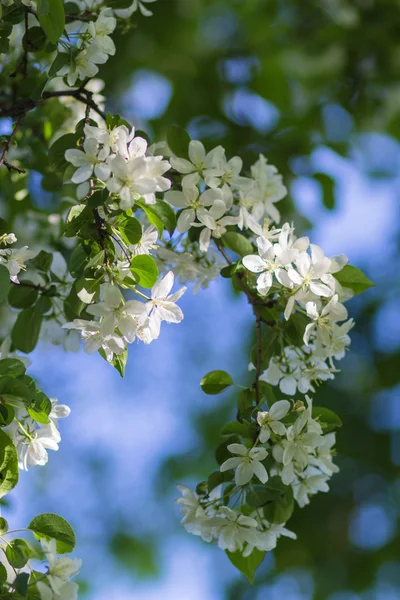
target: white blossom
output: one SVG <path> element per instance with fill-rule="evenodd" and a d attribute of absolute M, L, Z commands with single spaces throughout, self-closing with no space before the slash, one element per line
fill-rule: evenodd
<path fill-rule="evenodd" d="M 216 527 L 218 528 L 218 545 L 221 549 L 231 551 L 229 552 L 241 551 L 246 543 L 255 546 L 259 540 L 257 528 L 257 521 L 251 518 L 232 510 L 225 506 L 219 508 L 219 517 L 215 518 Z"/>
<path fill-rule="evenodd" d="M 216 190 L 207 190 L 201 194 L 197 186 L 189 184 L 183 184 L 182 188 L 182 192 L 178 191 L 171 191 L 166 194 L 166 199 L 169 203 L 178 208 L 183 209 L 180 214 L 177 221 L 177 227 L 179 232 L 184 233 L 189 230 L 196 218 L 197 210 L 201 216 L 203 208 L 205 207 L 213 205 L 215 201 L 221 198 L 220 193 Z"/>
<path fill-rule="evenodd" d="M 111 169 L 105 162 L 109 154 L 109 147 L 103 147 L 102 149 L 95 139 L 89 138 L 84 141 L 83 147 L 83 151 L 78 149 L 68 149 L 65 153 L 65 159 L 76 167 L 78 167 L 71 179 L 72 183 L 80 184 L 90 179 L 94 175 L 103 181 L 107 181 L 111 174 Z"/>
<path fill-rule="evenodd" d="M 274 403 L 268 411 L 260 412 L 257 413 L 257 421 L 260 426 L 259 438 L 261 443 L 267 442 L 271 436 L 271 432 L 281 436 L 286 434 L 286 428 L 282 422 L 281 424 L 281 419 L 285 417 L 290 409 L 290 402 L 286 400 L 281 400 Z"/>
<path fill-rule="evenodd" d="M 154 285 L 151 291 L 151 299 L 146 304 L 147 313 L 149 317 L 149 328 L 153 339 L 158 339 L 160 332 L 161 322 L 165 321 L 168 323 L 180 323 L 183 319 L 183 313 L 176 303 L 186 291 L 186 286 L 174 293 L 170 295 L 174 282 L 174 273 L 170 271 Z"/>
<path fill-rule="evenodd" d="M 28 250 L 28 246 L 25 246 L 19 249 L 0 249 L 0 265 L 4 266 L 8 269 L 10 276 L 11 282 L 18 284 L 19 282 L 18 275 L 22 269 L 22 271 L 26 270 L 25 262 L 31 259 L 36 256 L 36 253 L 30 250 Z"/>
<path fill-rule="evenodd" d="M 265 449 L 260 447 L 248 448 L 241 444 L 234 443 L 228 445 L 227 448 L 232 454 L 237 454 L 238 456 L 227 459 L 220 467 L 220 471 L 224 472 L 231 469 L 235 469 L 235 481 L 237 485 L 245 485 L 255 476 L 263 483 L 268 482 L 268 474 L 264 466 L 261 461 L 267 457 L 268 453 Z"/>
<path fill-rule="evenodd" d="M 27 418 L 23 423 L 13 423 L 10 425 L 12 437 L 16 447 L 18 456 L 18 465 L 21 470 L 28 470 L 28 466 L 44 466 L 48 461 L 48 456 L 47 449 L 58 451 L 58 444 L 62 439 L 56 427 L 51 423 L 47 425 L 39 425 L 37 428 L 34 419 Z"/>

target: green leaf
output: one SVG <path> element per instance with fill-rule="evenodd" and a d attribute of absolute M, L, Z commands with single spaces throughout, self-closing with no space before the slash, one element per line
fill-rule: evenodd
<path fill-rule="evenodd" d="M 222 277 L 227 278 L 231 278 L 236 272 L 238 268 L 239 264 L 240 263 L 233 263 L 221 269 L 220 273 Z"/>
<path fill-rule="evenodd" d="M 227 446 L 233 443 L 240 443 L 241 441 L 240 437 L 236 435 L 233 435 L 223 441 L 216 449 L 215 454 L 216 461 L 220 465 L 228 459 L 232 457 L 232 455 L 227 448 Z"/>
<path fill-rule="evenodd" d="M 328 210 L 333 210 L 335 207 L 335 182 L 331 177 L 324 173 L 317 173 L 313 176 L 315 180 L 317 180 L 320 185 L 322 189 L 322 197 L 323 203 Z"/>
<path fill-rule="evenodd" d="M 86 304 L 90 304 L 94 302 L 99 291 L 100 287 L 100 279 L 92 279 L 84 278 L 80 279 L 76 282 L 76 292 L 79 299 Z"/>
<path fill-rule="evenodd" d="M 30 52 L 37 52 L 43 50 L 46 46 L 48 42 L 46 35 L 41 27 L 32 27 L 27 30 L 29 31 L 23 37 L 22 45 L 26 44 L 27 50 Z"/>
<path fill-rule="evenodd" d="M 2 517 L 0 517 L 0 536 L 8 532 L 9 526 L 7 520 Z"/>
<path fill-rule="evenodd" d="M 134 245 L 138 243 L 142 237 L 142 227 L 139 221 L 133 217 L 125 217 L 122 221 L 118 223 L 117 228 L 123 240 L 129 245 Z"/>
<path fill-rule="evenodd" d="M 223 427 L 221 431 L 221 435 L 230 435 L 235 434 L 239 435 L 244 438 L 252 438 L 257 430 L 256 425 L 249 422 L 248 421 L 241 423 L 237 421 L 232 421 L 234 422 L 229 423 Z"/>
<path fill-rule="evenodd" d="M 49 77 L 54 77 L 63 67 L 69 63 L 70 59 L 70 54 L 66 52 L 59 52 L 56 57 L 51 66 L 49 70 Z"/>
<path fill-rule="evenodd" d="M 0 561 L 0 584 L 1 588 L 6 582 L 8 577 L 7 571 L 3 564 Z"/>
<path fill-rule="evenodd" d="M 18 458 L 16 449 L 13 443 L 7 434 L 0 430 L 0 499 L 7 494 L 16 486 L 19 477 Z"/>
<path fill-rule="evenodd" d="M 14 378 L 20 377 L 25 374 L 26 368 L 23 362 L 17 359 L 13 358 L 6 358 L 1 360 L 0 361 L 0 377 L 6 376 Z"/>
<path fill-rule="evenodd" d="M 50 421 L 48 417 L 52 409 L 52 405 L 50 399 L 41 391 L 37 390 L 33 397 L 32 405 L 28 408 L 28 412 L 32 419 L 42 424 L 48 424 Z"/>
<path fill-rule="evenodd" d="M 228 551 L 226 553 L 229 559 L 234 566 L 247 578 L 250 583 L 253 583 L 255 573 L 257 569 L 263 560 L 266 553 L 267 552 L 254 549 L 252 553 L 247 557 L 243 557 L 242 553 L 239 551 L 233 553 Z"/>
<path fill-rule="evenodd" d="M 24 540 L 20 539 L 13 539 L 6 547 L 6 555 L 7 559 L 11 566 L 18 569 L 24 567 L 28 561 L 31 556 L 31 551 L 28 545 Z"/>
<path fill-rule="evenodd" d="M 72 149 L 76 148 L 78 138 L 79 137 L 75 134 L 70 133 L 60 137 L 52 144 L 50 148 L 48 157 L 49 165 L 52 169 L 58 172 L 63 172 L 69 163 L 65 160 L 65 153 L 67 149 Z M 69 58 L 69 54 L 65 55 Z"/>
<path fill-rule="evenodd" d="M 231 482 L 233 478 L 233 471 L 220 472 L 222 471 L 215 471 L 209 475 L 208 480 L 208 493 L 211 493 L 211 491 L 220 485 L 224 483 Z"/>
<path fill-rule="evenodd" d="M 156 203 L 151 205 L 151 209 L 160 220 L 167 231 L 172 235 L 176 227 L 176 214 L 172 207 L 165 201 L 157 199 Z"/>
<path fill-rule="evenodd" d="M 64 235 L 67 237 L 73 237 L 77 235 L 84 226 L 88 224 L 92 224 L 94 218 L 91 209 L 84 204 L 79 204 L 71 208 L 67 216 L 65 227 L 65 231 Z"/>
<path fill-rule="evenodd" d="M 109 362 L 118 372 L 123 379 L 125 372 L 126 364 L 128 356 L 128 349 L 126 348 L 123 353 L 119 355 L 115 355 L 111 362 Z M 108 362 L 104 351 L 101 347 L 98 351 L 102 358 Z"/>
<path fill-rule="evenodd" d="M 34 518 L 28 526 L 28 529 L 32 531 L 37 539 L 43 538 L 47 540 L 55 539 L 56 541 L 57 552 L 61 554 L 72 552 L 76 543 L 76 539 L 74 531 L 67 521 L 58 515 L 49 513 L 44 513 Z"/>
<path fill-rule="evenodd" d="M 25 353 L 29 353 L 33 351 L 38 341 L 42 322 L 42 315 L 35 311 L 33 307 L 31 307 L 21 311 L 18 316 L 11 333 L 11 338 L 15 348 Z"/>
<path fill-rule="evenodd" d="M 265 505 L 263 509 L 265 517 L 270 523 L 279 524 L 286 523 L 284 522 L 288 521 L 292 514 L 294 509 L 294 502 L 293 491 L 291 487 L 286 487 L 286 493 L 282 495 L 275 501 Z"/>
<path fill-rule="evenodd" d="M 0 378 L 0 397 L 3 401 L 7 401 L 7 397 L 10 396 L 29 402 L 31 401 L 33 392 L 29 386 L 24 382 L 9 376 L 4 376 Z"/>
<path fill-rule="evenodd" d="M 376 285 L 371 281 L 368 278 L 361 270 L 354 266 L 350 265 L 345 265 L 342 270 L 334 274 L 334 276 L 337 280 L 343 287 L 350 288 L 356 295 L 361 293 L 371 287 Z"/>
<path fill-rule="evenodd" d="M 252 244 L 246 237 L 241 234 L 234 232 L 227 232 L 221 237 L 221 241 L 224 247 L 229 249 L 239 255 L 243 257 L 254 253 L 254 249 Z"/>
<path fill-rule="evenodd" d="M 84 272 L 89 278 L 91 277 L 98 278 L 99 274 L 101 276 L 103 270 L 105 259 L 106 254 L 105 250 L 101 250 L 101 251 L 95 254 L 84 267 Z"/>
<path fill-rule="evenodd" d="M 211 372 L 210 372 L 204 376 L 200 383 L 201 388 L 206 394 L 211 395 L 218 394 L 234 384 L 234 383 L 230 375 L 224 371 L 220 370 L 216 370 Z"/>
<path fill-rule="evenodd" d="M 145 288 L 152 288 L 156 282 L 158 278 L 158 268 L 154 258 L 148 255 L 140 255 L 135 257 L 134 257 L 131 263 L 130 269 L 136 280 L 139 285 Z"/>
<path fill-rule="evenodd" d="M 51 310 L 53 306 L 51 298 L 46 296 L 42 295 L 37 302 L 34 307 L 35 311 L 42 315 L 43 315 L 47 313 Z"/>
<path fill-rule="evenodd" d="M 189 147 L 189 144 L 191 140 L 190 136 L 185 129 L 177 125 L 172 125 L 166 128 L 166 137 L 168 145 L 172 152 L 178 157 L 189 159 L 188 151 Z"/>
<path fill-rule="evenodd" d="M 75 278 L 81 277 L 83 275 L 86 265 L 89 261 L 88 254 L 85 247 L 79 244 L 73 249 L 72 253 L 68 262 L 68 269 L 71 275 Z"/>
<path fill-rule="evenodd" d="M 63 34 L 65 23 L 65 16 L 63 0 L 38 0 L 37 7 L 38 19 L 42 28 L 51 42 L 56 43 Z"/>
<path fill-rule="evenodd" d="M 339 416 L 333 411 L 327 408 L 323 407 L 312 407 L 312 417 L 317 420 L 318 420 L 324 432 L 324 433 L 328 433 L 338 428 L 342 427 L 343 423 Z"/>
<path fill-rule="evenodd" d="M 279 476 L 274 476 L 269 478 L 267 482 L 263 486 L 259 485 L 253 485 L 251 489 L 246 496 L 246 503 L 253 507 L 260 507 L 266 505 L 267 503 L 280 501 L 285 496 L 289 489 L 288 487 L 283 484 Z"/>
<path fill-rule="evenodd" d="M 251 415 L 255 407 L 255 394 L 254 390 L 248 389 L 241 391 L 238 397 L 238 410 L 241 418 L 249 418 Z"/>
<path fill-rule="evenodd" d="M 39 254 L 32 259 L 30 264 L 36 269 L 45 273 L 49 271 L 52 265 L 53 259 L 53 254 L 42 250 Z"/>
<path fill-rule="evenodd" d="M 136 205 L 140 207 L 145 213 L 150 223 L 156 227 L 158 231 L 160 236 L 162 235 L 164 228 L 164 223 L 155 211 L 152 205 L 148 205 L 144 202 L 140 200 L 136 201 Z"/>
<path fill-rule="evenodd" d="M 26 596 L 26 595 L 28 591 L 28 585 L 30 574 L 28 573 L 19 573 L 13 583 L 13 587 L 16 592 L 22 596 Z"/>
<path fill-rule="evenodd" d="M 15 416 L 15 412 L 12 406 L 3 404 L 0 404 L 0 427 L 5 427 L 11 424 Z"/>
<path fill-rule="evenodd" d="M 8 270 L 4 265 L 0 265 L 0 302 L 2 302 L 7 298 L 11 285 L 10 278 L 10 274 Z"/>
<path fill-rule="evenodd" d="M 8 296 L 8 303 L 13 307 L 19 309 L 27 308 L 35 303 L 37 299 L 38 295 L 38 290 L 34 287 L 30 287 L 31 281 L 23 280 L 20 285 L 13 285 L 10 290 Z"/>

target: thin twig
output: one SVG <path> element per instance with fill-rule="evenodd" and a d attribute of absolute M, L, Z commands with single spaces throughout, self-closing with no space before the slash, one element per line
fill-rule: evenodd
<path fill-rule="evenodd" d="M 0 158 L 0 168 L 4 164 L 7 168 L 10 171 L 14 170 L 20 173 L 24 171 L 16 167 L 7 161 L 7 156 L 11 145 L 16 135 L 21 124 L 23 119 L 23 115 L 20 115 L 18 118 L 13 130 L 11 134 L 8 138 L 5 145 L 4 149 Z"/>

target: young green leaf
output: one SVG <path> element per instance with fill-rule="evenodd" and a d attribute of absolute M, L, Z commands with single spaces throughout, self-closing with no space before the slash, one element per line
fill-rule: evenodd
<path fill-rule="evenodd" d="M 14 345 L 17 349 L 25 353 L 29 353 L 33 351 L 38 341 L 42 322 L 42 315 L 35 311 L 34 307 L 30 307 L 21 311 L 18 316 L 11 333 L 11 338 Z"/>
<path fill-rule="evenodd" d="M 162 235 L 164 228 L 164 224 L 162 220 L 158 215 L 154 209 L 152 205 L 148 205 L 144 202 L 140 200 L 136 201 L 136 205 L 140 207 L 145 213 L 150 223 L 156 227 L 158 231 L 160 236 Z"/>
<path fill-rule="evenodd" d="M 353 291 L 355 295 L 359 294 L 363 292 L 369 288 L 376 285 L 371 281 L 368 278 L 361 270 L 354 266 L 350 265 L 345 265 L 342 270 L 334 274 L 334 276 L 340 284 L 344 287 L 349 288 Z"/>
<path fill-rule="evenodd" d="M 96 297 L 98 294 L 100 287 L 100 280 L 96 279 L 82 278 L 84 279 L 79 279 L 76 283 L 76 292 L 79 299 L 86 304 L 90 304 L 95 301 Z"/>
<path fill-rule="evenodd" d="M 224 483 L 231 482 L 233 478 L 233 471 L 227 471 L 223 472 L 219 471 L 215 471 L 209 475 L 208 480 L 207 488 L 209 494 L 214 489 L 220 485 Z"/>
<path fill-rule="evenodd" d="M 151 209 L 160 220 L 167 231 L 172 235 L 176 227 L 176 213 L 168 203 L 162 200 L 157 199 L 156 203 L 151 205 Z"/>
<path fill-rule="evenodd" d="M 10 278 L 10 274 L 8 270 L 4 265 L 0 265 L 0 302 L 1 302 L 7 298 L 11 285 Z"/>
<path fill-rule="evenodd" d="M 38 295 L 38 291 L 33 285 L 30 281 L 22 280 L 20 285 L 13 285 L 10 290 L 8 296 L 8 303 L 13 307 L 19 309 L 27 308 L 31 306 L 36 302 Z"/>
<path fill-rule="evenodd" d="M 65 27 L 65 13 L 63 0 L 38 0 L 37 5 L 37 9 L 38 19 L 42 28 L 51 43 L 56 43 L 62 35 Z"/>
<path fill-rule="evenodd" d="M 23 362 L 17 359 L 13 358 L 6 358 L 1 360 L 0 361 L 0 377 L 7 376 L 13 378 L 20 377 L 25 374 L 26 368 Z"/>
<path fill-rule="evenodd" d="M 312 410 L 312 417 L 317 420 L 318 420 L 325 434 L 333 431 L 343 425 L 342 421 L 338 415 L 333 411 L 327 408 L 323 407 L 319 407 L 315 406 Z"/>
<path fill-rule="evenodd" d="M 76 539 L 74 531 L 67 521 L 57 514 L 45 513 L 34 518 L 28 526 L 28 529 L 32 531 L 37 539 L 39 540 L 43 538 L 47 540 L 55 539 L 56 541 L 57 552 L 61 554 L 72 552 L 76 543 Z"/>
<path fill-rule="evenodd" d="M 237 254 L 242 257 L 254 253 L 254 249 L 252 244 L 246 237 L 241 234 L 234 232 L 227 232 L 221 237 L 221 241 L 224 247 L 229 249 Z"/>
<path fill-rule="evenodd" d="M 133 217 L 127 217 L 117 224 L 117 228 L 123 240 L 128 244 L 133 245 L 137 244 L 140 240 L 142 236 L 142 227 L 139 221 Z"/>
<path fill-rule="evenodd" d="M 7 494 L 16 486 L 19 477 L 18 458 L 16 449 L 13 443 L 7 434 L 0 430 L 0 499 Z"/>
<path fill-rule="evenodd" d="M 7 559 L 11 566 L 17 569 L 22 568 L 25 566 L 31 556 L 31 551 L 27 543 L 22 539 L 13 539 L 6 547 L 6 555 Z"/>
<path fill-rule="evenodd" d="M 158 278 L 158 269 L 157 265 L 155 261 L 151 256 L 147 255 L 140 255 L 132 258 L 130 269 L 136 280 L 139 285 L 145 288 L 152 288 L 156 282 Z"/>
<path fill-rule="evenodd" d="M 248 557 L 244 557 L 240 551 L 232 553 L 233 552 L 226 551 L 227 556 L 233 565 L 247 578 L 250 583 L 253 583 L 256 570 L 260 565 L 263 560 L 266 553 L 265 551 L 261 551 L 255 548 L 252 553 Z"/>
<path fill-rule="evenodd" d="M 234 383 L 230 375 L 224 371 L 220 370 L 216 370 L 211 372 L 210 372 L 204 376 L 200 383 L 201 388 L 206 394 L 211 395 L 218 394 L 234 384 Z"/>

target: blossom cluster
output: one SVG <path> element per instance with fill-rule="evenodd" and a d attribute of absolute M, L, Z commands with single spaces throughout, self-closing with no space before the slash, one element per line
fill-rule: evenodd
<path fill-rule="evenodd" d="M 14 443 L 18 456 L 18 465 L 20 469 L 27 471 L 29 466 L 43 466 L 47 464 L 48 460 L 48 450 L 58 451 L 59 447 L 58 445 L 61 440 L 58 425 L 58 419 L 68 417 L 70 413 L 70 408 L 65 405 L 59 404 L 57 399 L 51 399 L 51 410 L 48 416 L 48 423 L 38 423 L 22 409 L 19 407 L 13 421 L 9 427 L 5 429 L 9 434 Z"/>
<path fill-rule="evenodd" d="M 349 332 L 354 325 L 353 319 L 347 319 L 348 313 L 343 303 L 352 296 L 351 290 L 344 288 L 334 276 L 347 264 L 348 260 L 345 254 L 328 259 L 320 247 L 310 243 L 307 237 L 297 239 L 291 226 L 286 222 L 281 229 L 274 229 L 257 238 L 258 254 L 245 256 L 242 261 L 246 269 L 257 275 L 256 287 L 261 297 L 281 298 L 285 302 L 284 317 L 287 322 L 296 313 L 303 316 L 305 325 L 302 346 L 287 345 L 282 348 L 280 353 L 273 356 L 267 369 L 260 378 L 273 385 L 279 385 L 282 392 L 292 396 L 297 392 L 303 393 L 314 392 L 313 382 L 333 379 L 336 371 L 334 360 L 341 360 L 350 344 Z"/>
<path fill-rule="evenodd" d="M 78 596 L 78 585 L 71 580 L 79 573 L 82 563 L 80 559 L 65 556 L 59 557 L 57 551 L 56 540 L 52 539 L 48 540 L 44 537 L 40 539 L 41 552 L 47 565 L 45 573 L 34 572 L 41 577 L 32 577 L 32 582 L 29 582 L 28 587 L 33 593 L 38 592 L 40 600 L 77 600 Z M 17 568 L 8 562 L 7 557 L 3 557 L 2 562 L 7 574 L 7 584 L 12 587 L 14 582 L 19 575 L 32 573 L 32 569 L 28 561 L 22 568 Z M 29 553 L 35 556 L 33 549 L 29 548 Z M 28 548 L 23 541 L 24 548 Z"/>
<path fill-rule="evenodd" d="M 176 303 L 186 290 L 184 287 L 171 294 L 174 281 L 174 275 L 171 271 L 153 286 L 150 297 L 144 302 L 133 300 L 125 300 L 118 286 L 107 283 L 102 286 L 103 301 L 88 306 L 87 311 L 100 319 L 90 321 L 78 319 L 64 325 L 65 329 L 75 329 L 81 331 L 85 352 L 91 354 L 101 348 L 105 353 L 107 359 L 110 363 L 115 355 L 120 355 L 126 350 L 126 345 L 134 342 L 136 338 L 147 344 L 159 337 L 162 320 L 168 323 L 179 323 L 183 318 L 183 313 Z"/>
<path fill-rule="evenodd" d="M 293 498 L 301 508 L 309 503 L 311 495 L 329 490 L 328 480 L 338 469 L 332 460 L 335 433 L 324 434 L 320 421 L 312 417 L 312 400 L 306 396 L 307 406 L 300 402 L 293 404 L 286 399 L 277 401 L 268 410 L 256 412 L 256 439 L 254 443 L 232 443 L 227 445 L 227 451 L 234 456 L 225 460 L 220 467 L 221 473 L 232 473 L 234 484 L 222 484 L 210 492 L 206 489 L 197 494 L 183 486 L 178 486 L 183 496 L 177 500 L 183 515 L 182 523 L 188 532 L 200 536 L 207 542 L 217 540 L 220 548 L 233 552 L 241 552 L 244 557 L 249 556 L 253 550 L 268 551 L 275 548 L 278 539 L 282 534 L 295 539 L 296 535 L 286 529 L 284 520 L 291 515 L 292 508 L 282 520 L 273 516 L 274 522 L 268 522 L 269 507 L 276 499 L 276 489 L 287 499 Z"/>
<path fill-rule="evenodd" d="M 20 272 L 26 270 L 25 262 L 34 257 L 36 253 L 30 250 L 26 246 L 17 249 L 7 247 L 17 242 L 17 238 L 14 233 L 0 235 L 0 236 L 0 264 L 7 268 L 9 272 L 11 281 L 17 284 L 19 283 L 18 276 Z M 1 246 L 6 246 L 2 249 Z"/>

